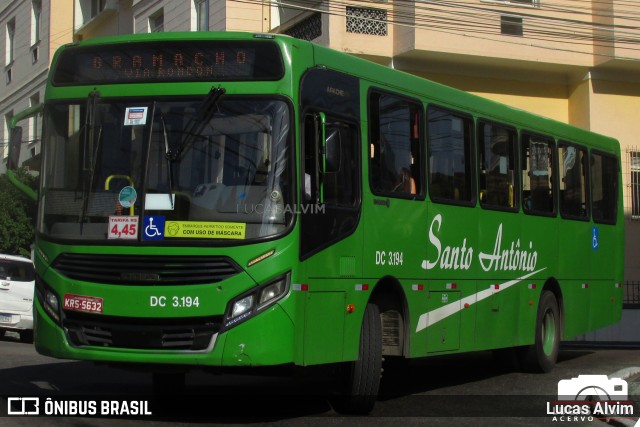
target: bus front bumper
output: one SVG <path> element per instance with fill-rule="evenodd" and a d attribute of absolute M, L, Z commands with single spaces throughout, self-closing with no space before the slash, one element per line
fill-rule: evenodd
<path fill-rule="evenodd" d="M 44 311 L 40 300 L 36 298 L 34 305 L 35 346 L 38 353 L 57 358 L 112 363 L 123 363 L 168 364 L 221 367 L 271 366 L 287 364 L 294 362 L 294 326 L 291 319 L 278 303 L 258 315 L 226 331 L 214 333 L 206 348 L 198 350 L 176 350 L 131 348 L 91 345 L 73 345 L 69 338 L 69 329 L 64 330 Z"/>

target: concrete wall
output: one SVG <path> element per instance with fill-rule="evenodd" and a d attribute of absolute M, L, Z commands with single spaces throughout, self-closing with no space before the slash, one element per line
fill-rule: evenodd
<path fill-rule="evenodd" d="M 600 329 L 576 338 L 571 341 L 580 342 L 600 342 L 640 344 L 640 331 L 637 326 L 640 325 L 640 309 L 624 309 L 622 315 L 622 319 L 620 323 Z"/>

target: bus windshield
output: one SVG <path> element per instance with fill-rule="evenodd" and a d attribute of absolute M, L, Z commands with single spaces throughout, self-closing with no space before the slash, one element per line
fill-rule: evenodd
<path fill-rule="evenodd" d="M 212 91 L 207 98 L 123 100 L 104 100 L 96 93 L 87 100 L 48 105 L 45 112 L 45 146 L 38 232 L 53 239 L 137 241 L 141 240 L 176 241 L 251 239 L 270 237 L 286 230 L 292 219 L 292 213 L 284 207 L 291 202 L 293 173 L 289 170 L 290 110 L 284 101 L 275 99 L 222 97 L 223 92 Z"/>

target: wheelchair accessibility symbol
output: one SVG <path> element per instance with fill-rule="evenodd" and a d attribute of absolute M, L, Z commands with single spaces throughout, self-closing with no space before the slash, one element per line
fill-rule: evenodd
<path fill-rule="evenodd" d="M 597 227 L 593 227 L 592 232 L 592 250 L 598 250 L 599 244 L 599 230 Z"/>
<path fill-rule="evenodd" d="M 165 217 L 163 216 L 145 216 L 143 219 L 143 240 L 160 240 L 164 239 Z"/>

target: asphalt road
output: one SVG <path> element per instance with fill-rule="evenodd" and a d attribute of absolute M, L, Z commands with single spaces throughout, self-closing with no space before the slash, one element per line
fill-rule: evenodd
<path fill-rule="evenodd" d="M 189 373 L 184 394 L 172 396 L 160 401 L 153 398 L 150 374 L 78 361 L 64 361 L 38 355 L 32 345 L 21 343 L 10 335 L 0 341 L 0 425 L 22 426 L 45 425 L 75 426 L 166 425 L 211 425 L 266 424 L 311 426 L 320 425 L 457 425 L 483 425 L 528 426 L 570 424 L 607 427 L 604 421 L 577 418 L 570 421 L 549 415 L 547 404 L 557 400 L 558 381 L 585 375 L 608 375 L 640 366 L 640 349 L 563 347 L 556 368 L 550 374 L 530 374 L 511 371 L 509 367 L 497 363 L 490 352 L 483 352 L 426 359 L 416 362 L 388 367 L 384 373 L 381 395 L 370 417 L 345 417 L 336 413 L 327 399 L 326 381 L 322 378 L 312 378 L 218 374 L 196 371 Z M 24 417 L 6 416 L 8 397 L 33 397 L 45 401 L 48 396 L 55 402 L 82 401 L 86 402 L 108 400 L 147 402 L 152 415 L 64 417 L 56 416 Z M 629 377 L 629 399 L 635 403 L 633 417 L 620 417 L 620 422 L 635 422 L 640 414 L 640 375 Z"/>

